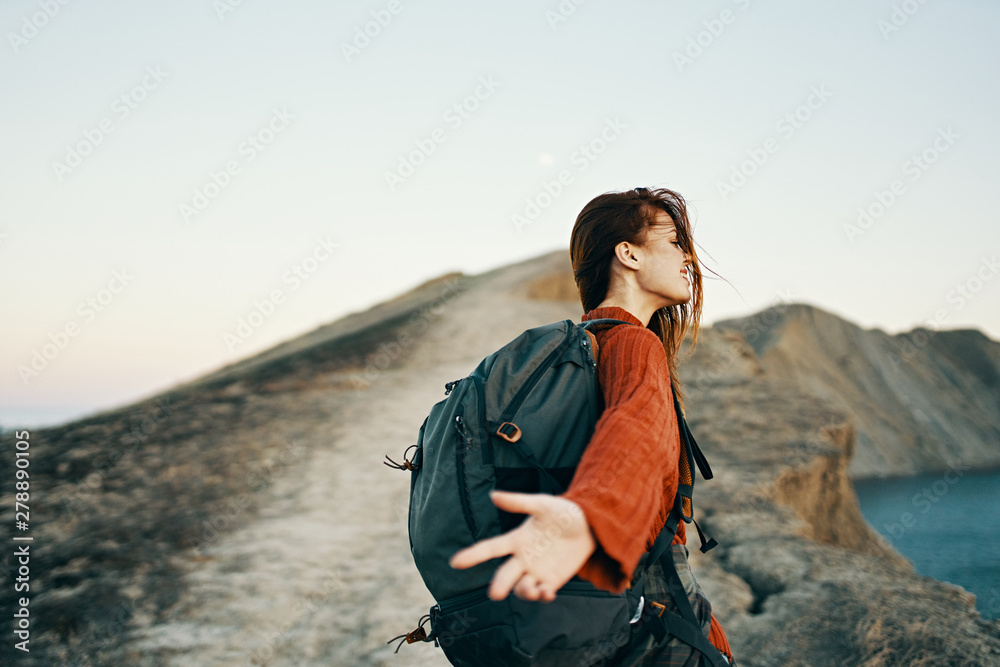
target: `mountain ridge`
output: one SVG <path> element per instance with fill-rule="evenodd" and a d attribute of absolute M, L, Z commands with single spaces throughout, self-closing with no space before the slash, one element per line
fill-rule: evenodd
<path fill-rule="evenodd" d="M 928 332 L 924 327 L 892 335 L 878 329 L 863 329 L 818 307 L 806 304 L 782 304 L 745 318 L 733 318 L 713 323 L 716 329 L 745 330 L 747 322 L 771 321 L 761 334 L 749 341 L 766 372 L 794 377 L 808 389 L 853 413 L 858 421 L 857 447 L 850 468 L 853 478 L 896 476 L 943 470 L 958 464 L 983 469 L 1000 465 L 1000 344 L 974 328 Z"/>

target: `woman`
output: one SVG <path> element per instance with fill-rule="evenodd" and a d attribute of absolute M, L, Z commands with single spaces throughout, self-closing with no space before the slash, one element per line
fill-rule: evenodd
<path fill-rule="evenodd" d="M 560 495 L 493 492 L 493 502 L 505 511 L 530 515 L 517 528 L 459 551 L 450 561 L 455 568 L 467 568 L 494 558 L 508 556 L 492 579 L 489 595 L 496 601 L 513 592 L 522 599 L 552 601 L 560 588 L 575 575 L 611 592 L 624 591 L 643 554 L 649 549 L 673 506 L 679 482 L 680 434 L 669 380 L 676 377 L 675 357 L 688 327 L 692 325 L 696 342 L 702 303 L 702 278 L 683 197 L 669 189 L 640 189 L 602 194 L 586 204 L 572 230 L 570 255 L 585 314 L 581 320 L 615 318 L 641 326 L 618 325 L 594 332 L 598 346 L 598 376 L 605 407 L 568 490 Z M 682 521 L 669 551 L 697 617 L 712 644 L 734 665 L 729 644 L 687 564 L 686 533 Z M 625 664 L 698 664 L 699 652 L 669 635 L 658 643 L 649 633 L 632 632 L 633 638 L 617 657 Z M 645 593 L 648 600 L 676 610 L 658 563 L 646 574 Z"/>

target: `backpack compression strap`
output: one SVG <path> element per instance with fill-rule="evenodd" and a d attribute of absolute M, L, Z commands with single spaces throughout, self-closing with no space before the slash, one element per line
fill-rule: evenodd
<path fill-rule="evenodd" d="M 694 523 L 701 542 L 700 550 L 704 553 L 717 546 L 717 542 L 711 538 L 706 539 L 704 532 L 693 518 L 692 499 L 694 476 L 692 461 L 698 468 L 703 478 L 707 480 L 712 479 L 713 474 L 707 460 L 702 452 L 688 426 L 678 400 L 674 383 L 671 377 L 671 388 L 673 396 L 673 400 L 683 447 L 679 463 L 678 508 L 684 521 Z"/>
<path fill-rule="evenodd" d="M 667 583 L 667 590 L 681 614 L 676 613 L 660 604 L 646 599 L 641 610 L 643 620 L 639 638 L 651 632 L 659 645 L 670 634 L 697 650 L 714 667 L 727 667 L 730 663 L 709 640 L 702 630 L 675 566 L 672 555 L 667 552 L 678 527 L 681 503 L 678 500 L 657 537 L 634 581 L 642 581 L 653 563 L 659 560 Z M 703 552 L 715 545 L 713 540 L 708 548 L 702 547 Z M 704 537 L 698 527 L 699 534 L 704 546 Z"/>

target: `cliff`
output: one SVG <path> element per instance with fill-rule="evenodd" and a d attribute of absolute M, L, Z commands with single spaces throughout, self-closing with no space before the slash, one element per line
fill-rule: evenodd
<path fill-rule="evenodd" d="M 465 376 L 481 359 L 529 327 L 581 315 L 564 250 L 474 276 L 450 274 L 361 313 L 357 313 L 159 396 L 73 423 L 32 432 L 32 480 L 41 492 L 31 507 L 46 519 L 33 526 L 31 655 L 14 654 L 8 641 L 2 659 L 17 664 L 446 665 L 442 652 L 430 645 L 387 646 L 387 639 L 412 629 L 433 602 L 411 562 L 406 533 L 408 474 L 381 465 L 385 453 L 396 458 L 415 440 L 421 421 L 443 394 L 443 383 Z M 699 521 L 721 545 L 704 556 L 692 547 L 693 565 L 743 665 L 848 664 L 996 664 L 1000 659 L 1000 624 L 981 620 L 968 593 L 919 575 L 861 518 L 850 482 L 852 456 L 865 447 L 855 401 L 880 399 L 873 377 L 851 366 L 866 394 L 846 383 L 837 354 L 879 337 L 808 306 L 790 306 L 782 312 L 704 329 L 692 357 L 680 361 L 689 422 L 717 474 L 694 491 Z M 957 386 L 996 387 L 996 344 L 967 331 L 955 339 L 937 333 L 941 359 L 905 370 L 906 392 L 886 396 L 930 397 L 941 388 L 919 381 L 948 374 Z M 900 436 L 890 448 L 872 430 L 867 437 L 880 444 L 868 461 L 933 465 L 933 454 L 896 451 L 909 442 Z M 929 418 L 960 426 L 961 417 L 914 402 Z M 975 420 L 962 428 L 990 435 L 988 419 Z M 5 579 L 0 604 L 9 609 L 12 588 Z M 0 520 L 13 521 L 12 508 L 4 506 Z M 906 421 L 897 415 L 881 428 Z M 898 387 L 887 373 L 881 382 Z"/>
<path fill-rule="evenodd" d="M 699 443 L 712 459 L 717 478 L 696 486 L 696 500 L 705 528 L 721 545 L 704 556 L 692 548 L 692 561 L 701 582 L 727 630 L 742 665 L 991 665 L 1000 660 L 1000 622 L 982 620 L 974 608 L 975 598 L 963 589 L 918 575 L 907 560 L 894 551 L 862 518 L 849 477 L 849 462 L 856 445 L 855 417 L 789 379 L 764 372 L 742 373 L 732 368 L 710 381 L 704 378 L 689 400 L 689 421 Z M 720 367 L 730 346 L 742 347 L 748 343 L 732 331 L 709 331 L 685 367 Z"/>
<path fill-rule="evenodd" d="M 753 349 L 762 367 L 770 376 L 791 378 L 807 390 L 855 418 L 857 444 L 848 470 L 854 478 L 900 475 L 946 469 L 956 464 L 975 468 L 1000 465 L 1000 344 L 975 330 L 934 330 L 919 328 L 892 336 L 878 329 L 865 330 L 822 309 L 804 304 L 781 304 L 747 317 L 716 322 L 714 328 L 741 333 Z"/>

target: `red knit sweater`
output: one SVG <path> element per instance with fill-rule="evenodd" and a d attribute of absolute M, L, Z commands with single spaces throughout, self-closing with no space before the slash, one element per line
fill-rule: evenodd
<path fill-rule="evenodd" d="M 599 307 L 582 316 L 581 320 L 612 318 L 631 322 L 640 326 L 619 326 L 594 332 L 599 346 L 597 370 L 605 406 L 568 490 L 562 495 L 581 507 L 595 536 L 598 548 L 577 574 L 600 588 L 615 592 L 625 591 L 640 558 L 651 546 L 667 518 L 677 491 L 679 475 L 680 437 L 678 421 L 674 410 L 668 363 L 661 340 L 636 317 L 621 307 Z M 725 635 L 713 614 L 710 641 L 730 658 L 732 653 Z M 684 523 L 680 522 L 673 544 L 687 544 Z"/>

